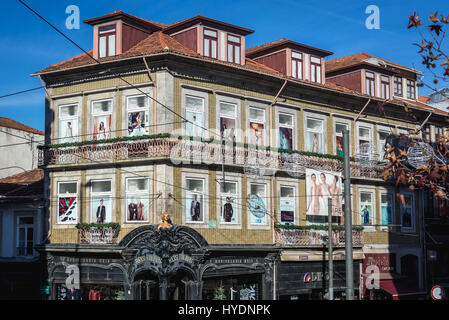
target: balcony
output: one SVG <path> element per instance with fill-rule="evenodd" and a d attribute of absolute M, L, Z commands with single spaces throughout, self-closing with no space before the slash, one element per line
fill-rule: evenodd
<path fill-rule="evenodd" d="M 204 164 L 223 164 L 244 167 L 246 174 L 269 175 L 279 170 L 289 172 L 291 176 L 300 177 L 305 175 L 305 168 L 338 172 L 343 172 L 343 162 L 334 156 L 266 148 L 260 149 L 245 145 L 224 145 L 220 142 L 208 142 L 192 141 L 187 139 L 181 140 L 165 137 L 138 140 L 107 142 L 93 142 L 89 144 L 76 146 L 45 146 L 39 149 L 39 166 L 60 166 L 95 163 L 105 163 L 126 162 L 132 160 L 146 160 L 165 159 L 170 160 L 175 164 L 183 163 Z M 351 166 L 351 177 L 358 177 L 378 179 L 382 169 L 375 166 L 368 167 L 352 161 Z"/>
<path fill-rule="evenodd" d="M 81 225 L 77 225 L 78 231 L 78 244 L 114 244 L 117 242 L 117 238 L 120 228 L 119 224 L 101 225 L 97 225 L 93 224 L 87 225 L 83 225 L 79 224 Z"/>
<path fill-rule="evenodd" d="M 291 229 L 275 228 L 276 236 L 275 241 L 277 246 L 288 247 L 322 247 L 323 245 L 327 245 L 328 237 L 328 230 L 309 230 Z M 345 230 L 332 230 L 332 243 L 334 247 L 345 247 Z M 353 247 L 363 247 L 363 232 L 358 230 L 353 230 L 352 235 Z"/>

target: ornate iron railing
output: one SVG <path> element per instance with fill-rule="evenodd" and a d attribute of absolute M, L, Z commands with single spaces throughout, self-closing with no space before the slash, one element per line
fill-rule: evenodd
<path fill-rule="evenodd" d="M 110 227 L 88 227 L 84 228 L 78 228 L 79 244 L 112 244 L 116 243 L 117 238 L 115 234 L 116 232 L 116 228 Z"/>
<path fill-rule="evenodd" d="M 222 164 L 244 166 L 247 173 L 254 171 L 258 174 L 261 170 L 265 176 L 277 170 L 286 171 L 299 177 L 304 174 L 306 168 L 338 172 L 343 172 L 343 163 L 337 159 L 293 153 L 286 153 L 275 150 L 259 150 L 242 146 L 223 145 L 218 143 L 205 143 L 186 140 L 178 140 L 167 138 L 159 138 L 143 140 L 100 144 L 58 148 L 44 148 L 39 150 L 39 166 L 81 164 L 99 162 L 114 162 L 123 160 L 140 159 L 168 158 L 175 163 Z M 352 161 L 351 166 L 351 176 L 355 177 L 378 178 L 381 171 L 380 167 L 368 167 Z"/>
<path fill-rule="evenodd" d="M 276 233 L 275 240 L 277 246 L 307 247 L 310 246 L 322 246 L 327 244 L 328 238 L 328 231 L 324 230 L 307 230 L 289 229 L 275 228 Z M 345 246 L 345 230 L 332 230 L 332 238 L 333 246 Z M 353 246 L 363 246 L 363 235 L 362 231 L 352 230 L 352 236 Z"/>

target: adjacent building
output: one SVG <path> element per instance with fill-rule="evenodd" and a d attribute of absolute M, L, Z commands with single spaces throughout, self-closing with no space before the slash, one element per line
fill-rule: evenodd
<path fill-rule="evenodd" d="M 390 278 L 401 276 L 409 287 L 403 294 L 421 294 L 425 285 L 425 252 L 422 228 L 424 200 L 422 193 L 395 189 L 393 184 L 379 178 L 382 149 L 387 135 L 403 133 L 416 128 L 417 121 L 404 112 L 404 102 L 420 120 L 432 113 L 429 125 L 431 135 L 445 122 L 445 115 L 417 101 L 416 77 L 420 72 L 364 54 L 358 55 L 355 64 L 325 60 L 332 52 L 284 39 L 246 49 L 246 38 L 255 31 L 198 15 L 172 24 L 161 24 L 117 11 L 86 21 L 93 29 L 93 50 L 50 66 L 34 74 L 42 78 L 47 88 L 45 145 L 40 148 L 39 165 L 45 172 L 45 197 L 50 199 L 47 214 L 49 243 L 39 246 L 46 264 L 45 284 L 50 286 L 50 299 L 322 299 L 328 290 L 327 231 L 328 197 L 332 199 L 335 278 L 336 297 L 345 299 L 344 232 L 337 226 L 342 224 L 343 194 L 342 132 L 349 129 L 352 160 L 351 167 L 355 293 L 358 299 L 383 294 L 366 289 L 367 265 L 382 266 L 382 290 L 394 298 L 398 293 L 388 289 L 395 282 Z M 66 279 L 76 269 L 81 285 L 68 289 Z M 172 229 L 157 228 L 164 212 L 170 213 Z M 407 196 L 405 209 L 395 199 L 399 191 Z M 386 113 L 379 112 L 381 103 Z"/>

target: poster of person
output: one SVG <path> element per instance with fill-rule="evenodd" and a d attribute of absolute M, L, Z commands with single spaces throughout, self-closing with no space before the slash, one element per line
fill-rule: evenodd
<path fill-rule="evenodd" d="M 75 223 L 77 220 L 77 198 L 75 197 L 60 197 L 59 200 L 58 219 L 58 223 Z"/>
<path fill-rule="evenodd" d="M 264 144 L 264 124 L 260 123 L 252 122 L 250 122 L 250 144 L 256 145 L 259 146 L 263 146 Z"/>
<path fill-rule="evenodd" d="M 368 225 L 372 224 L 373 211 L 372 210 L 372 205 L 368 204 L 361 204 L 360 207 L 361 220 L 363 225 Z"/>
<path fill-rule="evenodd" d="M 292 200 L 281 200 L 280 202 L 281 222 L 282 223 L 294 223 L 294 203 L 296 203 Z"/>
<path fill-rule="evenodd" d="M 236 219 L 237 214 L 236 210 L 235 201 L 234 199 L 228 196 L 223 196 L 221 199 L 221 218 L 220 222 L 223 223 L 236 223 L 237 219 Z"/>
<path fill-rule="evenodd" d="M 401 203 L 400 205 L 401 211 L 402 223 L 402 227 L 405 228 L 411 228 L 413 227 L 412 216 L 412 206 L 411 208 L 412 201 L 412 197 L 408 195 L 404 195 L 404 199 L 405 205 Z"/>
<path fill-rule="evenodd" d="M 255 190 L 255 194 L 253 192 L 249 199 L 249 203 L 248 208 L 250 212 L 250 224 L 263 225 L 267 225 L 267 214 L 265 192 L 261 185 L 261 188 Z M 254 195 L 257 194 L 258 197 Z"/>
<path fill-rule="evenodd" d="M 141 194 L 137 194 L 135 195 L 128 195 L 126 205 L 127 214 L 126 219 L 127 217 L 127 222 L 149 222 L 149 200 L 147 196 L 145 199 L 145 196 Z"/>
<path fill-rule="evenodd" d="M 343 157 L 344 156 L 343 149 L 343 137 L 341 136 L 336 136 L 336 155 L 339 156 Z"/>
<path fill-rule="evenodd" d="M 59 133 L 60 143 L 72 143 L 77 141 L 78 131 L 78 123 L 77 119 L 71 119 L 67 120 L 60 120 L 59 125 Z"/>
<path fill-rule="evenodd" d="M 292 141 L 292 129 L 290 128 L 285 128 L 281 127 L 279 128 L 280 144 L 280 148 L 282 149 L 286 149 L 290 150 L 293 148 Z"/>
<path fill-rule="evenodd" d="M 387 225 L 392 224 L 392 212 L 391 203 L 392 196 L 390 195 L 382 195 L 381 208 L 381 213 L 382 225 Z"/>
<path fill-rule="evenodd" d="M 306 151 L 311 152 L 317 153 L 321 153 L 322 151 L 322 144 L 321 133 L 311 132 L 308 131 L 306 134 Z"/>
<path fill-rule="evenodd" d="M 93 135 L 92 139 L 95 140 L 99 140 L 110 139 L 111 137 L 111 131 L 112 115 L 102 115 L 100 116 L 94 116 L 93 119 Z"/>
<path fill-rule="evenodd" d="M 141 111 L 139 112 L 129 112 L 128 115 L 128 132 L 129 136 L 140 136 L 147 135 L 149 134 L 148 129 L 146 126 L 147 120 L 145 116 L 146 111 Z"/>
<path fill-rule="evenodd" d="M 328 216 L 328 199 L 332 198 L 332 216 L 342 216 L 342 191 L 343 193 L 341 178 L 341 173 L 325 171 L 320 171 L 306 168 L 306 196 L 307 200 L 306 213 L 308 215 L 323 216 Z"/>
<path fill-rule="evenodd" d="M 220 128 L 221 138 L 224 140 L 228 141 L 235 142 L 235 129 L 236 131 L 235 124 L 235 119 L 233 119 L 221 117 L 220 120 Z"/>
<path fill-rule="evenodd" d="M 185 208 L 186 210 L 185 214 L 186 218 L 186 222 L 203 222 L 203 195 L 195 193 L 187 193 L 186 196 L 186 204 Z"/>
<path fill-rule="evenodd" d="M 186 111 L 186 119 L 190 122 L 186 122 L 186 135 L 190 137 L 202 137 L 202 133 L 203 115 L 202 113 L 194 112 L 190 111 Z"/>
<path fill-rule="evenodd" d="M 91 216 L 92 222 L 101 224 L 103 223 L 107 223 L 111 222 L 111 200 L 109 196 L 94 196 L 91 200 Z"/>

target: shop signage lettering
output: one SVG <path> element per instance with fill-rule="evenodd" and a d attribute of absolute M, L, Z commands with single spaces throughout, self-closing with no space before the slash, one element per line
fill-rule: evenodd
<path fill-rule="evenodd" d="M 302 278 L 304 282 L 309 283 L 311 282 L 322 281 L 323 279 L 323 272 L 308 272 L 310 273 L 305 273 Z M 326 272 L 324 275 L 325 276 L 325 280 L 329 280 L 329 274 Z"/>
<path fill-rule="evenodd" d="M 228 259 L 211 259 L 211 262 L 217 264 L 250 264 L 255 263 L 260 261 L 258 259 L 254 259 L 248 258 L 247 259 L 243 258 L 230 258 Z"/>
<path fill-rule="evenodd" d="M 92 258 L 85 258 L 67 257 L 60 257 L 60 261 L 72 264 L 75 263 L 83 263 L 88 264 L 86 263 L 99 264 L 109 264 L 117 260 L 112 259 L 108 259 Z"/>
<path fill-rule="evenodd" d="M 182 253 L 178 254 L 176 254 L 171 256 L 169 259 L 169 264 L 172 264 L 178 262 L 184 262 L 188 264 L 193 265 L 194 263 L 193 258 L 190 256 L 186 254 Z"/>
<path fill-rule="evenodd" d="M 145 255 L 137 257 L 134 262 L 135 267 L 136 266 L 147 262 L 155 264 L 162 264 L 162 260 L 158 255 L 154 254 L 145 254 Z"/>

